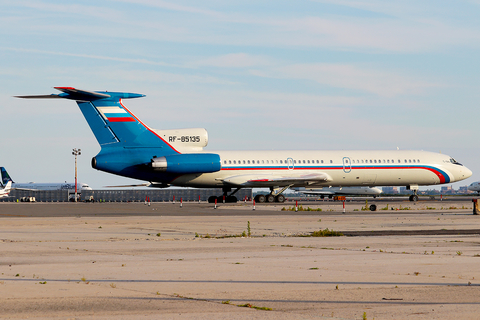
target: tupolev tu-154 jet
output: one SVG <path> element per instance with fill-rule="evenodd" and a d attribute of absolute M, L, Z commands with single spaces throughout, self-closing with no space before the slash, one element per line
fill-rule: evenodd
<path fill-rule="evenodd" d="M 150 186 L 159 187 L 175 186 L 205 188 L 222 188 L 227 202 L 236 202 L 235 193 L 242 188 L 270 188 L 270 194 L 257 196 L 257 202 L 282 202 L 286 199 L 282 193 L 290 187 L 404 186 L 413 191 L 410 201 L 418 200 L 417 191 L 419 186 L 451 183 L 465 179 L 473 175 L 470 170 L 449 156 L 433 152 L 396 150 L 390 151 L 349 150 L 333 151 L 203 151 L 209 141 L 207 131 L 201 128 L 170 130 L 159 130 L 150 128 L 123 105 L 122 100 L 143 97 L 145 95 L 135 93 L 79 90 L 71 87 L 55 87 L 61 94 L 26 96 L 16 96 L 20 98 L 62 98 L 76 101 L 102 149 L 92 160 L 92 167 L 105 172 L 149 182 Z M 208 201 L 213 202 L 216 197 L 211 195 Z"/>

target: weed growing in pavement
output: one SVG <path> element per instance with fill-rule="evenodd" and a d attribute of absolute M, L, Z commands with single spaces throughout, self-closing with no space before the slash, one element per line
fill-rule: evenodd
<path fill-rule="evenodd" d="M 311 236 L 314 237 L 326 237 L 339 236 L 343 236 L 343 234 L 339 232 L 331 230 L 330 231 L 327 227 L 326 229 L 312 232 Z"/>

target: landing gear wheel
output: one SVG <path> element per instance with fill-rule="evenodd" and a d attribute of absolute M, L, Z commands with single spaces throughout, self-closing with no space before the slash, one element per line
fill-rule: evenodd
<path fill-rule="evenodd" d="M 266 196 L 266 200 L 268 203 L 272 203 L 275 202 L 275 196 L 274 196 L 271 194 L 270 194 Z"/>
<path fill-rule="evenodd" d="M 280 203 L 286 202 L 285 201 L 285 196 L 281 194 L 277 196 L 276 197 L 276 201 Z"/>
<path fill-rule="evenodd" d="M 418 201 L 418 195 L 410 195 L 409 200 L 410 201 L 414 202 Z"/>
<path fill-rule="evenodd" d="M 236 197 L 234 196 L 227 196 L 226 199 L 226 203 L 236 203 L 238 201 Z"/>
<path fill-rule="evenodd" d="M 255 201 L 258 203 L 264 203 L 266 201 L 266 197 L 263 195 L 259 195 L 255 196 Z"/>

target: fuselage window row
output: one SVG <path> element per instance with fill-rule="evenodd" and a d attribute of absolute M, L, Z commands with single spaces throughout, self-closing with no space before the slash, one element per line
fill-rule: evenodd
<path fill-rule="evenodd" d="M 224 165 L 229 164 L 261 164 L 289 164 L 289 159 L 285 160 L 226 160 L 223 161 Z M 396 161 L 392 159 L 382 160 L 373 159 L 351 160 L 351 162 L 347 159 L 345 159 L 344 162 L 346 165 L 353 164 L 366 164 L 370 163 L 373 164 L 390 163 L 394 164 Z M 290 164 L 323 164 L 325 160 L 295 160 L 291 159 Z M 420 163 L 420 159 L 404 159 L 404 163 Z M 401 163 L 403 162 L 399 158 L 396 162 Z M 333 160 L 330 160 L 330 163 L 333 164 Z"/>

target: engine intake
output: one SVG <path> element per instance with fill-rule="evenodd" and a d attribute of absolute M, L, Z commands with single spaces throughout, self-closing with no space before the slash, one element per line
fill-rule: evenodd
<path fill-rule="evenodd" d="M 220 156 L 217 154 L 202 153 L 198 154 L 182 154 L 170 155 L 151 159 L 151 166 L 156 171 L 179 174 L 210 173 L 220 171 L 221 165 Z"/>

